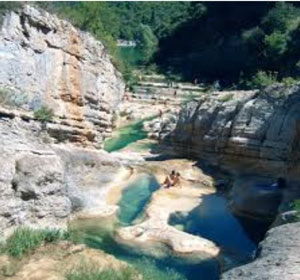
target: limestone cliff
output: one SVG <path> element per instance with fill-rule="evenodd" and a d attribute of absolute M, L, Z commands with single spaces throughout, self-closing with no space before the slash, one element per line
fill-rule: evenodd
<path fill-rule="evenodd" d="M 284 176 L 293 171 L 300 160 L 299 148 L 300 144 L 300 88 L 297 86 L 287 89 L 280 85 L 275 85 L 261 91 L 247 91 L 219 92 L 204 96 L 199 100 L 188 103 L 181 112 L 176 127 L 171 136 L 174 146 L 192 156 L 209 159 L 221 164 L 227 164 L 237 170 L 243 170 L 247 173 L 256 172 L 262 173 L 270 172 L 279 176 Z"/>
<path fill-rule="evenodd" d="M 45 12 L 37 10 L 29 5 L 18 11 L 11 11 L 4 16 L 3 24 L 0 34 L 0 186 L 0 239 L 18 225 L 27 225 L 39 227 L 65 227 L 71 214 L 79 209 L 97 207 L 109 211 L 104 201 L 108 184 L 116 178 L 119 171 L 124 171 L 123 167 L 115 159 L 105 152 L 96 150 L 94 146 L 101 146 L 104 137 L 111 132 L 112 114 L 123 93 L 124 85 L 119 74 L 114 67 L 101 42 L 97 41 L 90 35 L 74 28 L 71 24 Z M 54 118 L 45 126 L 35 118 L 33 112 L 42 105 L 52 108 L 54 112 Z M 7 102 L 11 97 L 15 98 Z"/>
<path fill-rule="evenodd" d="M 112 111 L 120 100 L 124 91 L 124 84 L 119 73 L 112 64 L 110 57 L 106 52 L 103 44 L 87 33 L 79 31 L 66 21 L 61 20 L 46 12 L 38 10 L 30 6 L 26 6 L 18 11 L 11 11 L 4 16 L 3 23 L 0 34 L 0 89 L 8 89 L 23 98 L 22 107 L 26 109 L 34 110 L 43 105 L 52 108 L 59 122 L 48 126 L 49 132 L 55 137 L 59 137 L 59 131 L 65 129 L 68 140 L 85 144 L 94 143 L 101 144 L 104 137 L 110 134 L 112 122 Z M 71 129 L 76 126 L 77 131 Z"/>

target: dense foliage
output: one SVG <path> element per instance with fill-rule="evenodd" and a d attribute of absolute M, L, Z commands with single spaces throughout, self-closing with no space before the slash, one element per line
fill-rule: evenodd
<path fill-rule="evenodd" d="M 235 84 L 245 87 L 262 86 L 277 80 L 292 83 L 298 80 L 300 73 L 300 52 L 298 47 L 300 35 L 300 8 L 297 2 L 167 2 L 147 2 L 128 1 L 124 2 L 41 2 L 37 5 L 57 14 L 60 17 L 70 20 L 75 26 L 92 33 L 95 37 L 103 41 L 108 50 L 113 56 L 115 65 L 125 74 L 125 80 L 131 80 L 131 67 L 156 63 L 163 72 L 179 76 L 186 80 L 192 80 L 196 78 L 200 81 L 207 82 L 219 81 L 221 85 L 231 85 Z M 119 51 L 116 44 L 117 39 L 134 40 L 139 46 L 132 50 Z M 0 5 L 0 11 L 11 5 L 7 2 Z"/>
<path fill-rule="evenodd" d="M 262 2 L 243 3 L 239 2 L 220 2 L 216 3 L 205 3 L 206 13 L 200 18 L 190 20 L 176 29 L 171 35 L 161 41 L 157 61 L 166 70 L 170 70 L 179 73 L 188 79 L 197 78 L 204 81 L 211 81 L 220 80 L 221 84 L 239 83 L 244 86 L 255 86 L 261 82 L 265 84 L 289 76 L 298 78 L 300 71 L 300 52 L 298 46 L 300 27 L 300 10 L 296 4 L 281 2 L 276 3 Z"/>

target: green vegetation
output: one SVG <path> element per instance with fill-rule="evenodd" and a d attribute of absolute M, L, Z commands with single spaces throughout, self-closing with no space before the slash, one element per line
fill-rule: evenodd
<path fill-rule="evenodd" d="M 296 211 L 297 211 L 296 220 L 299 221 L 300 221 L 300 199 L 295 200 L 292 204 L 292 209 Z"/>
<path fill-rule="evenodd" d="M 251 79 L 247 81 L 246 82 L 246 86 L 247 88 L 251 88 L 260 89 L 270 85 L 276 82 L 277 80 L 277 76 L 276 74 L 271 72 L 267 73 L 263 71 L 259 71 L 254 75 L 253 75 Z"/>
<path fill-rule="evenodd" d="M 134 265 L 134 269 L 135 268 L 140 272 L 143 277 L 143 280 L 152 280 L 156 279 L 163 280 L 186 280 L 186 278 L 182 275 L 174 270 L 168 267 L 163 270 L 158 270 L 156 264 L 155 266 L 155 262 L 145 257 L 138 262 Z"/>
<path fill-rule="evenodd" d="M 245 3 L 235 2 L 139 2 L 135 1 L 117 2 L 52 2 L 48 1 L 35 4 L 67 20 L 81 29 L 89 32 L 105 44 L 105 53 L 110 52 L 115 65 L 124 75 L 125 79 L 130 86 L 137 82 L 131 72 L 138 67 L 147 70 L 154 65 L 154 69 L 164 73 L 169 77 L 179 77 L 179 79 L 193 81 L 197 78 L 198 82 L 211 83 L 218 81 L 222 87 L 238 87 L 243 88 L 256 87 L 260 88 L 276 81 L 282 82 L 287 85 L 296 84 L 300 78 L 299 41 L 300 35 L 300 4 L 295 2 L 249 2 Z M 134 40 L 137 44 L 137 48 L 118 48 L 116 43 L 117 39 Z M 13 9 L 21 5 L 4 2 L 0 6 L 0 10 Z"/>
<path fill-rule="evenodd" d="M 192 80 L 196 78 L 200 81 L 207 82 L 220 81 L 221 86 L 231 86 L 236 83 L 239 87 L 248 88 L 253 86 L 259 88 L 277 81 L 290 84 L 291 78 L 296 82 L 300 77 L 299 47 L 300 21 L 300 12 L 299 3 L 277 2 L 279 3 L 263 2 L 241 3 L 235 2 L 203 3 L 206 11 L 199 17 L 190 19 L 176 28 L 169 36 L 160 41 L 158 54 L 156 56 L 156 62 L 166 71 L 168 70 L 181 75 L 186 79 Z"/>
<path fill-rule="evenodd" d="M 35 111 L 34 112 L 34 117 L 38 120 L 44 123 L 51 121 L 53 118 L 54 114 L 52 109 L 47 107 L 48 106 L 42 106 L 41 108 Z"/>
<path fill-rule="evenodd" d="M 135 280 L 139 279 L 138 274 L 133 268 L 129 267 L 123 268 L 117 271 L 112 269 L 101 270 L 98 267 L 86 264 L 81 265 L 83 266 L 78 267 L 67 273 L 66 278 L 68 280 Z"/>
<path fill-rule="evenodd" d="M 0 105 L 5 105 L 11 107 L 19 107 L 23 105 L 28 101 L 26 96 L 23 94 L 14 92 L 14 91 L 5 88 L 1 88 L 0 91 Z"/>
<path fill-rule="evenodd" d="M 25 227 L 19 227 L 14 232 L 1 247 L 1 253 L 6 253 L 13 257 L 20 258 L 27 254 L 31 251 L 39 247 L 44 243 L 48 243 L 55 242 L 61 240 L 66 240 L 70 239 L 70 233 L 58 230 L 47 229 L 41 230 L 36 230 Z"/>

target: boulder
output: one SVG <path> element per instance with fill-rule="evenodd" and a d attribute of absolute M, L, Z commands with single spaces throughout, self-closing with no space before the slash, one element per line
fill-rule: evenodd
<path fill-rule="evenodd" d="M 300 256 L 300 223 L 288 224 L 271 229 L 267 234 L 267 236 L 264 241 L 260 244 L 261 250 L 258 257 L 254 262 L 235 268 L 224 273 L 221 278 L 223 280 L 263 280 L 296 280 L 300 279 L 300 268 L 299 264 Z"/>

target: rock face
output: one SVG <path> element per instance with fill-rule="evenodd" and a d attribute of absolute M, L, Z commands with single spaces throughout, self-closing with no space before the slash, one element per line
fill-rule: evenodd
<path fill-rule="evenodd" d="M 97 41 L 90 35 L 75 28 L 69 23 L 47 13 L 26 5 L 22 10 L 9 12 L 4 18 L 0 36 L 0 87 L 9 90 L 18 96 L 17 100 L 26 109 L 34 110 L 44 105 L 53 109 L 56 117 L 61 120 L 60 124 L 49 124 L 49 130 L 53 136 L 63 140 L 68 140 L 85 143 L 89 142 L 101 144 L 104 137 L 110 134 L 112 123 L 112 113 L 122 96 L 125 88 L 120 73 L 115 69 L 101 42 Z M 62 129 L 65 131 L 64 139 L 60 138 Z M 74 135 L 72 127 L 76 127 L 78 132 Z"/>
<path fill-rule="evenodd" d="M 292 224 L 287 224 L 273 229 L 269 231 L 265 240 L 260 244 L 261 250 L 257 259 L 252 263 L 239 267 L 233 269 L 223 274 L 221 280 L 264 280 L 300 280 L 300 267 L 299 263 L 300 257 L 300 222 Z"/>
<path fill-rule="evenodd" d="M 172 134 L 172 141 L 176 147 L 193 156 L 213 160 L 220 164 L 227 164 L 234 166 L 236 170 L 245 170 L 249 173 L 254 172 L 270 172 L 279 176 L 286 176 L 288 172 L 292 172 L 299 163 L 300 155 L 299 151 L 300 139 L 300 98 L 298 86 L 287 89 L 280 85 L 274 85 L 262 91 L 232 92 L 222 92 L 214 93 L 197 101 L 189 102 L 181 112 L 175 129 Z"/>
<path fill-rule="evenodd" d="M 36 227 L 66 227 L 68 218 L 78 210 L 96 208 L 110 212 L 105 199 L 110 184 L 124 169 L 118 161 L 104 151 L 95 150 L 94 146 L 101 146 L 105 137 L 111 132 L 112 114 L 124 92 L 124 85 L 119 74 L 112 64 L 101 43 L 88 34 L 77 30 L 69 23 L 47 13 L 28 6 L 18 11 L 11 11 L 4 16 L 0 37 L 0 195 L 0 239 L 11 232 L 16 226 L 25 225 Z M 36 120 L 33 111 L 43 106 L 51 108 L 54 112 L 54 118 L 45 124 Z"/>
<path fill-rule="evenodd" d="M 106 203 L 106 197 L 110 184 L 118 177 L 118 173 L 125 170 L 118 161 L 105 152 L 93 149 L 81 148 L 72 145 L 47 143 L 41 134 L 40 129 L 41 124 L 33 120 L 25 121 L 18 117 L 5 117 L 0 114 L 0 193 L 0 238 L 7 234 L 17 226 L 22 225 L 37 227 L 56 227 L 61 228 L 66 227 L 69 216 L 79 210 L 97 208 L 108 210 Z"/>

